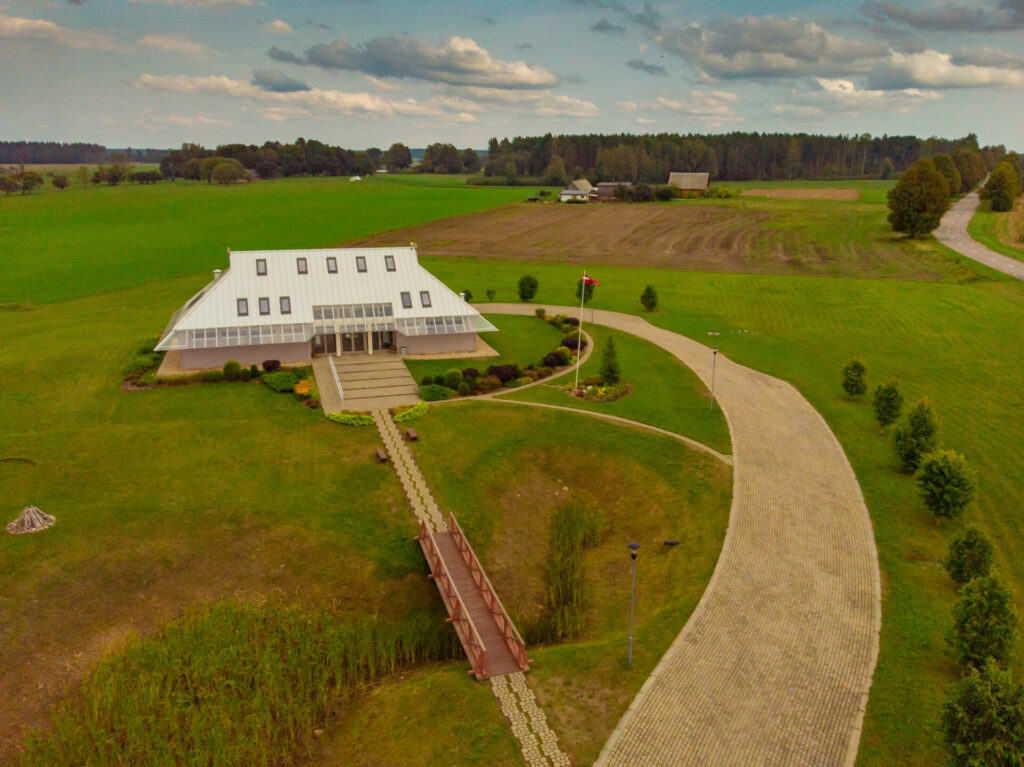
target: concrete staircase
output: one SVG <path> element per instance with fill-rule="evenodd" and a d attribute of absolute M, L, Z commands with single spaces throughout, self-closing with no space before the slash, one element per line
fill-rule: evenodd
<path fill-rule="evenodd" d="M 386 353 L 373 354 L 348 354 L 333 358 L 344 394 L 343 398 L 338 392 L 327 356 L 313 360 L 314 372 L 321 395 L 321 402 L 326 412 L 337 412 L 343 409 L 365 411 L 390 408 L 405 404 L 415 404 L 418 400 L 418 387 L 402 360 L 396 356 Z"/>

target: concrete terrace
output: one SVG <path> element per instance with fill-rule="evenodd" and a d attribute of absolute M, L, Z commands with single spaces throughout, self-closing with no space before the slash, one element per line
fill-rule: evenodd
<path fill-rule="evenodd" d="M 368 411 L 418 403 L 418 387 L 401 358 L 387 353 L 333 357 L 343 393 L 339 393 L 330 364 L 330 357 L 322 356 L 313 360 L 313 368 L 324 411 L 329 413 L 344 410 Z"/>

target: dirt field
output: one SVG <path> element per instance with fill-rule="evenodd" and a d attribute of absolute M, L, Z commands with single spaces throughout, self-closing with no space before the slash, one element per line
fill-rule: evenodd
<path fill-rule="evenodd" d="M 768 188 L 764 189 L 750 189 L 742 191 L 740 196 L 765 197 L 776 199 L 810 199 L 833 200 L 844 200 L 855 201 L 859 199 L 860 191 L 856 189 L 824 188 Z"/>

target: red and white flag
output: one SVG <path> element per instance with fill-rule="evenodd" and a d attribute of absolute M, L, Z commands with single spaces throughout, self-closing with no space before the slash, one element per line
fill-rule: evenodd
<path fill-rule="evenodd" d="M 590 285 L 601 286 L 601 284 L 589 276 L 585 275 L 583 280 L 585 284 Z"/>

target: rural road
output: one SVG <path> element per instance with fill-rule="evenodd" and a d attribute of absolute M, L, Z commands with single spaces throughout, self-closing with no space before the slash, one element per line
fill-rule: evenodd
<path fill-rule="evenodd" d="M 977 192 L 971 192 L 955 203 L 943 217 L 938 228 L 934 233 L 937 239 L 945 245 L 967 257 L 1013 277 L 1024 280 L 1024 263 L 998 253 L 982 245 L 970 237 L 967 231 L 968 224 L 981 203 Z"/>
<path fill-rule="evenodd" d="M 856 755 L 867 698 L 877 657 L 880 622 L 880 580 L 872 525 L 856 477 L 838 441 L 820 414 L 788 383 L 737 364 L 719 355 L 715 380 L 716 397 L 728 421 L 732 438 L 734 490 L 728 531 L 716 569 L 696 609 L 628 709 L 595 764 L 599 766 L 740 765 L 852 765 Z M 709 383 L 712 364 L 711 349 L 683 336 L 654 326 L 637 316 L 596 309 L 594 322 L 639 336 L 669 351 Z M 482 312 L 533 315 L 534 305 L 479 304 Z M 638 580 L 640 599 L 658 599 L 644 590 L 641 567 Z M 575 313 L 573 307 L 549 307 L 552 312 Z"/>

